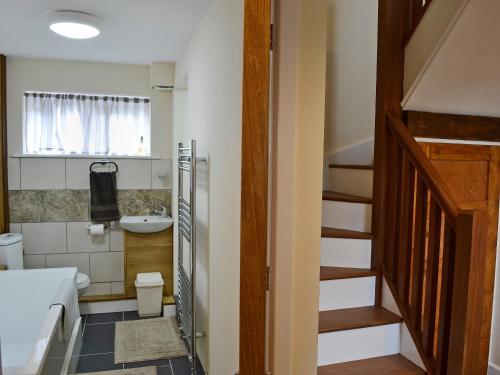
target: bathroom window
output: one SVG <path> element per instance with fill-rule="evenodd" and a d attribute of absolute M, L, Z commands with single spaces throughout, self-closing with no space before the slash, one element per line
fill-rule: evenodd
<path fill-rule="evenodd" d="M 133 97 L 33 92 L 24 92 L 24 153 L 29 154 L 84 155 L 146 155 L 150 155 L 150 99 L 142 97 Z"/>

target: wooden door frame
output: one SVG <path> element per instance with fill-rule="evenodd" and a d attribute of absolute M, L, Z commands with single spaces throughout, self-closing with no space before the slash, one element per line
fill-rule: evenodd
<path fill-rule="evenodd" d="M 8 185 L 7 160 L 7 93 L 6 86 L 7 88 L 6 78 L 6 56 L 0 53 L 0 155 L 1 159 L 0 164 L 0 233 L 9 232 L 10 227 L 9 222 L 9 208 Z"/>
<path fill-rule="evenodd" d="M 239 375 L 261 375 L 265 373 L 266 359 L 266 288 L 268 229 L 268 193 L 269 149 L 270 78 L 271 0 L 245 0 L 244 14 L 243 92 L 241 202 L 240 276 L 240 322 Z"/>

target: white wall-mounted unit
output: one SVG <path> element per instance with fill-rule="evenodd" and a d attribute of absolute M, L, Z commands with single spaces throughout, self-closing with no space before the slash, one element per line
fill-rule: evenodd
<path fill-rule="evenodd" d="M 165 91 L 171 91 L 174 89 L 175 71 L 175 63 L 154 62 L 150 64 L 150 75 L 151 87 L 156 90 Z"/>

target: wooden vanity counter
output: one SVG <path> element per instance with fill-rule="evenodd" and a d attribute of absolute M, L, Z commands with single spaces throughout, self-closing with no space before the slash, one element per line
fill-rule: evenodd
<path fill-rule="evenodd" d="M 163 296 L 173 296 L 173 226 L 164 231 L 156 233 L 148 233 L 144 234 L 125 231 L 125 294 L 127 298 L 136 298 L 136 293 L 135 281 L 137 273 L 156 272 L 161 272 L 164 281 Z"/>

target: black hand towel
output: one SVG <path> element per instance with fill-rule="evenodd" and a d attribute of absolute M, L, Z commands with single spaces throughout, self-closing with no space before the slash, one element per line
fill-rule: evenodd
<path fill-rule="evenodd" d="M 99 222 L 104 221 L 116 221 L 120 219 L 120 215 L 117 201 L 116 178 L 116 172 L 90 172 L 91 209 L 91 220 Z"/>

